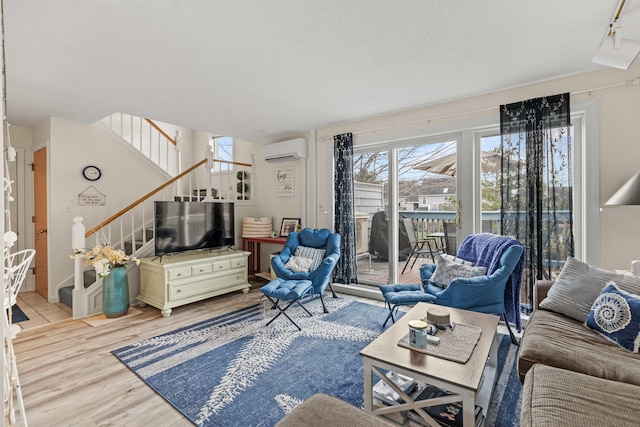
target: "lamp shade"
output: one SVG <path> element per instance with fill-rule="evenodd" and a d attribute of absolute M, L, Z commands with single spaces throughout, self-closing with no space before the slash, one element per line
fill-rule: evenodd
<path fill-rule="evenodd" d="M 605 204 L 606 206 L 617 205 L 640 205 L 640 171 L 639 171 L 623 184 L 620 188 Z"/>

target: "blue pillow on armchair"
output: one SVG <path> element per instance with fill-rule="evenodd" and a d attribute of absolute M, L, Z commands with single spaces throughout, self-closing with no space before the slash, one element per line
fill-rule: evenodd
<path fill-rule="evenodd" d="M 597 331 L 607 339 L 617 344 L 621 347 L 638 354 L 640 347 L 640 296 L 629 293 L 618 288 L 615 282 L 609 282 L 601 292 L 593 304 L 586 321 L 586 326 Z"/>

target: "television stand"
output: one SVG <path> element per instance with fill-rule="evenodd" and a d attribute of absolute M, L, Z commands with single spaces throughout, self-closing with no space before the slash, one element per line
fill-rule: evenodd
<path fill-rule="evenodd" d="M 171 314 L 173 308 L 219 295 L 239 290 L 247 294 L 251 286 L 248 282 L 247 261 L 250 252 L 233 250 L 223 250 L 208 252 L 195 252 L 163 257 L 158 261 L 156 257 L 140 258 L 140 293 L 137 298 L 142 306 L 148 304 L 161 310 L 162 316 L 167 317 Z"/>

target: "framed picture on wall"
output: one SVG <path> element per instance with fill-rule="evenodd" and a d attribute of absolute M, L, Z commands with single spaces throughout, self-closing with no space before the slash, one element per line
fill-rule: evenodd
<path fill-rule="evenodd" d="M 296 231 L 297 227 L 300 225 L 301 219 L 299 218 L 283 218 L 282 221 L 280 232 L 280 236 L 282 237 L 286 237 L 292 232 Z"/>

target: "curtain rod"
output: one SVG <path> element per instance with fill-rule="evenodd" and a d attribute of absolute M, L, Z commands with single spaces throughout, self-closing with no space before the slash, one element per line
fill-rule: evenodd
<path fill-rule="evenodd" d="M 353 135 L 371 133 L 394 128 L 407 126 L 420 123 L 427 122 L 461 116 L 474 114 L 499 109 L 499 107 L 489 107 L 485 108 L 464 112 L 434 117 L 407 122 L 383 126 L 375 128 L 352 132 Z M 591 94 L 592 92 L 619 87 L 624 86 L 640 86 L 640 77 L 636 77 L 624 82 L 580 91 L 570 92 L 570 95 L 577 95 L 586 93 Z M 332 139 L 334 136 L 324 136 L 319 139 L 322 140 Z"/>

